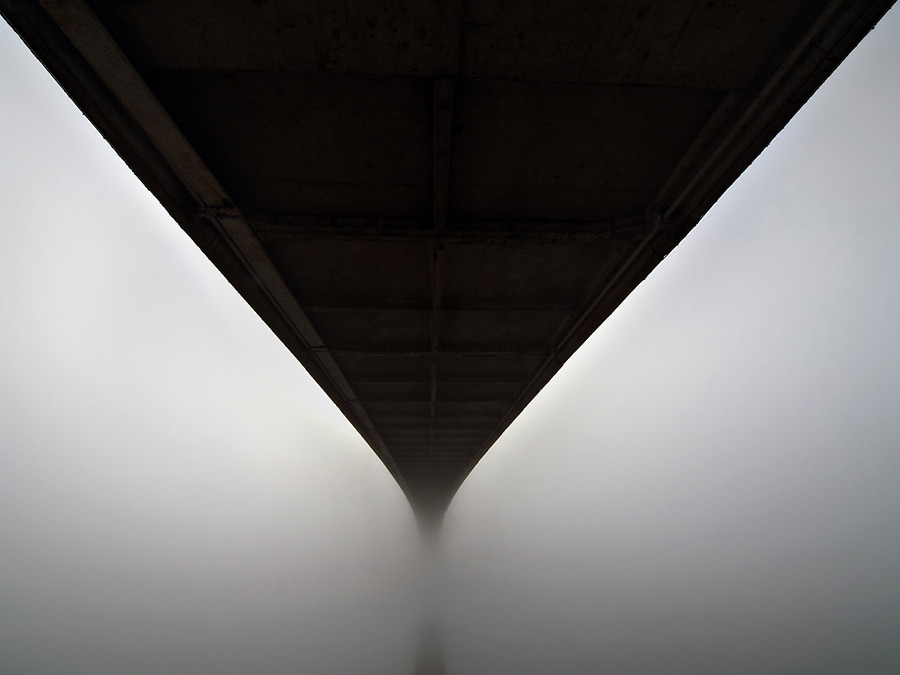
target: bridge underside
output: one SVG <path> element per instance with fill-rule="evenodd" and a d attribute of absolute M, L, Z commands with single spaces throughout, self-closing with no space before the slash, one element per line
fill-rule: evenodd
<path fill-rule="evenodd" d="M 213 0 L 0 0 L 3 14 L 147 186 L 322 386 L 394 475 L 421 518 L 440 517 L 459 485 L 491 445 L 562 364 L 684 236 L 884 13 L 890 1 L 761 0 L 637 2 L 509 2 Z"/>

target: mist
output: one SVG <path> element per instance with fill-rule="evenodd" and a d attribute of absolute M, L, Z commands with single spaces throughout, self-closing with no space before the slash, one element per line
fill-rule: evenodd
<path fill-rule="evenodd" d="M 900 316 L 900 190 L 900 15 L 893 9 L 689 235 L 570 360 L 481 461 L 450 505 L 437 551 L 423 550 L 409 505 L 388 472 L 310 377 L 137 180 L 6 25 L 0 26 L 0 323 L 0 669 L 5 673 L 407 673 L 431 658 L 449 673 L 894 673 L 900 668 Z"/>

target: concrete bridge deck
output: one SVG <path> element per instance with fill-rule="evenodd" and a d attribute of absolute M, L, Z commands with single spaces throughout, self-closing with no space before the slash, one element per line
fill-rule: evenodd
<path fill-rule="evenodd" d="M 456 490 L 485 452 L 575 350 L 679 242 L 888 9 L 889 0 L 670 1 L 654 3 L 368 1 L 316 2 L 229 0 L 0 0 L 2 13 L 127 163 L 325 390 L 394 475 L 423 523 L 439 521 Z"/>

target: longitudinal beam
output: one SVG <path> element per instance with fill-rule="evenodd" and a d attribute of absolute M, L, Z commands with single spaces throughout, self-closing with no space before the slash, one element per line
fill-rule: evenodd
<path fill-rule="evenodd" d="M 50 0 L 13 2 L 2 0 L 3 14 L 29 43 L 43 45 L 40 56 L 61 59 L 53 73 L 63 73 L 63 83 L 86 111 L 98 111 L 92 118 L 104 134 L 123 141 L 115 147 L 120 152 L 131 150 L 125 157 L 131 167 L 145 181 L 154 174 L 173 174 L 181 184 L 174 189 L 154 191 L 185 229 L 274 330 L 340 408 L 386 465 L 405 492 L 409 492 L 406 483 L 377 431 L 325 344 L 270 260 L 249 224 L 216 178 L 84 0 Z M 128 138 L 142 133 L 156 151 L 133 155 L 135 143 Z M 190 198 L 181 193 L 173 200 L 169 194 L 182 186 Z M 85 64 L 73 69 L 70 64 Z"/>

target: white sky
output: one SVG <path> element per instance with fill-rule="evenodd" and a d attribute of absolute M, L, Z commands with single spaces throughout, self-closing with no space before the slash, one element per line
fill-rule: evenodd
<path fill-rule="evenodd" d="M 611 672 L 616 673 L 899 672 L 900 666 L 900 263 L 900 14 L 892 12 L 687 238 L 583 347 L 492 449 L 461 490 L 447 518 L 440 617 L 449 673 Z M 310 378 L 149 195 L 9 30 L 0 28 L 0 411 L 0 671 L 7 673 L 393 673 L 410 671 L 415 642 L 417 541 L 408 505 L 384 468 Z"/>

